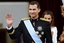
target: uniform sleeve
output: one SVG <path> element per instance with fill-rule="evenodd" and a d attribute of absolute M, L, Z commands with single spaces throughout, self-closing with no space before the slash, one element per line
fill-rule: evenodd
<path fill-rule="evenodd" d="M 21 21 L 18 27 L 14 29 L 13 27 L 9 30 L 7 30 L 8 33 L 11 39 L 15 39 L 21 36 L 22 32 L 22 27 L 23 21 Z"/>
<path fill-rule="evenodd" d="M 48 22 L 46 22 L 45 30 L 46 42 L 47 43 L 52 43 L 52 37 L 51 32 L 50 23 Z"/>

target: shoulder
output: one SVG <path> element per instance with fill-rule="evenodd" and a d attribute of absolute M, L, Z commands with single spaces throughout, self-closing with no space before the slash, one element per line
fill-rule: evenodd
<path fill-rule="evenodd" d="M 56 25 L 54 28 L 57 29 Z"/>
<path fill-rule="evenodd" d="M 29 18 L 22 18 L 19 24 L 19 26 L 23 26 L 24 24 L 25 19 L 26 20 L 29 20 L 31 18 L 27 17 Z"/>
<path fill-rule="evenodd" d="M 29 18 L 22 18 L 20 22 L 20 24 L 24 24 L 25 19 L 26 20 L 29 20 L 31 18 L 27 17 Z"/>
<path fill-rule="evenodd" d="M 55 26 L 50 28 L 52 29 L 50 30 L 57 32 L 57 27 Z"/>
<path fill-rule="evenodd" d="M 48 20 L 44 18 L 40 18 L 40 19 L 43 23 L 44 24 L 49 24 L 50 26 L 49 20 Z"/>
<path fill-rule="evenodd" d="M 50 28 L 57 29 L 57 27 L 55 26 Z"/>
<path fill-rule="evenodd" d="M 48 22 L 50 21 L 44 18 L 40 18 L 40 20 Z"/>
<path fill-rule="evenodd" d="M 27 18 L 23 18 L 21 19 L 22 21 L 31 19 L 29 17 Z"/>

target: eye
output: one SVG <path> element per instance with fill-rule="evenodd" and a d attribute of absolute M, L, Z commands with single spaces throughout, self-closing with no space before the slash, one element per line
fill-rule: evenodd
<path fill-rule="evenodd" d="M 31 9 L 30 9 L 28 10 L 33 10 Z"/>
<path fill-rule="evenodd" d="M 50 20 L 50 18 L 47 19 Z"/>
<path fill-rule="evenodd" d="M 45 19 L 47 19 L 46 17 Z"/>
<path fill-rule="evenodd" d="M 37 10 L 35 9 L 34 9 L 32 10 Z"/>

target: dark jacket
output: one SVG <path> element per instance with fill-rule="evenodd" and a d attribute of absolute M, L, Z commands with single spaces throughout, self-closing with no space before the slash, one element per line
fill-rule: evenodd
<path fill-rule="evenodd" d="M 46 43 L 52 43 L 51 31 L 50 27 L 50 23 L 44 19 L 40 18 L 39 18 L 35 20 L 29 19 L 31 22 L 37 35 L 39 36 L 43 43 L 45 42 L 45 37 L 46 39 Z M 23 35 L 23 41 L 26 43 L 30 43 L 34 42 L 34 41 L 30 35 L 23 21 L 26 20 L 28 19 L 25 19 L 23 20 L 22 19 L 19 25 L 16 29 L 13 29 L 13 26 L 11 30 L 7 30 L 11 39 L 15 39 L 15 38 L 19 39 L 22 33 Z M 33 24 L 34 20 L 35 22 L 35 27 Z M 40 26 L 40 30 L 39 28 Z M 38 32 L 38 33 L 37 34 L 37 32 Z M 19 43 L 22 41 L 18 40 L 21 41 Z"/>

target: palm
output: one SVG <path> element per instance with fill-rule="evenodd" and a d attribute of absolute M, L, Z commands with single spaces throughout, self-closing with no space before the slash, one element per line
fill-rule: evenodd
<path fill-rule="evenodd" d="M 6 19 L 7 24 L 12 24 L 13 22 L 13 18 L 10 18 Z"/>
<path fill-rule="evenodd" d="M 14 20 L 11 16 L 11 14 L 7 14 L 6 17 L 6 21 L 8 26 L 12 25 L 12 24 Z"/>

